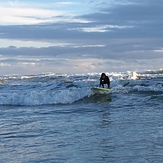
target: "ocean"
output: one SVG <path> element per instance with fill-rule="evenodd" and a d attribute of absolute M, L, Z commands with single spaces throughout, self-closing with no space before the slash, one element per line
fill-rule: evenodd
<path fill-rule="evenodd" d="M 9 75 L 0 77 L 0 162 L 3 163 L 78 163 L 159 163 L 163 162 L 163 74 L 163 70 L 157 71 L 127 72 L 106 72 L 111 81 L 111 93 L 103 92 L 96 93 L 91 90 L 92 87 L 97 87 L 99 84 L 100 73 L 74 74 L 56 74 L 52 73 L 33 75 Z"/>

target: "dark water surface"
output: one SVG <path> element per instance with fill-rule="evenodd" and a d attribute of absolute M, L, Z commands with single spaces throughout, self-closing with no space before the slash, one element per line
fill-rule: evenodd
<path fill-rule="evenodd" d="M 104 94 L 94 94 L 91 90 L 92 87 L 98 86 L 100 74 L 70 75 L 65 75 L 47 74 L 32 76 L 9 76 L 1 77 L 0 82 L 0 163 L 38 163 L 42 162 L 53 163 L 141 163 L 163 163 L 163 107 L 162 103 L 163 99 L 163 71 L 157 71 L 155 72 L 143 72 L 139 74 L 131 73 L 113 73 L 109 74 L 111 82 L 112 92 Z"/>
<path fill-rule="evenodd" d="M 34 106 L 0 106 L 0 162 L 33 162 L 80 163 L 88 162 L 93 163 L 99 162 L 134 163 L 147 163 L 151 162 L 158 163 L 163 162 L 163 109 L 159 101 L 156 98 L 151 100 L 144 98 L 145 94 L 130 93 L 128 94 L 115 94 L 109 95 L 108 101 L 100 101 L 100 99 L 96 102 L 92 101 L 92 99 L 82 101 L 69 105 L 56 105 Z"/>

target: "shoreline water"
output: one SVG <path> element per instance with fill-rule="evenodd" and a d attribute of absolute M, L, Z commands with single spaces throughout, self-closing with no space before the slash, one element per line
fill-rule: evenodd
<path fill-rule="evenodd" d="M 15 162 L 34 162 L 81 163 L 85 162 L 94 163 L 99 163 L 111 162 L 120 163 L 150 162 L 159 163 L 163 161 L 163 137 L 162 130 L 163 108 L 162 110 L 163 89 L 162 76 L 158 74 L 151 75 L 143 73 L 138 75 L 144 76 L 140 79 L 133 79 L 133 76 L 127 77 L 128 74 L 122 74 L 118 75 L 114 73 L 110 76 L 112 84 L 112 89 L 114 90 L 111 94 L 99 95 L 93 95 L 90 88 L 96 85 L 99 81 L 98 74 L 94 75 L 76 76 L 37 76 L 28 78 L 12 77 L 5 79 L 5 83 L 1 84 L 0 101 L 0 127 L 1 131 L 0 136 L 0 162 L 6 162 L 10 163 Z"/>

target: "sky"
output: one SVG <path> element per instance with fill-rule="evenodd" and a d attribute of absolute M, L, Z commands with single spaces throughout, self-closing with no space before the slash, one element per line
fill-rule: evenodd
<path fill-rule="evenodd" d="M 96 1 L 90 0 L 19 0 L 0 0 L 0 75 L 22 74 L 36 74 L 52 72 L 53 73 L 66 73 L 70 74 L 79 73 L 108 72 L 142 71 L 151 70 L 158 70 L 163 68 L 163 23 L 162 19 L 163 13 L 163 0 L 100 0 Z"/>

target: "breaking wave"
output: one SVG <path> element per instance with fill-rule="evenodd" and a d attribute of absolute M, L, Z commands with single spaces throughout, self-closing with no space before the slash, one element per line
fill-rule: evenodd
<path fill-rule="evenodd" d="M 0 105 L 42 105 L 65 104 L 71 104 L 78 101 L 88 98 L 92 98 L 97 100 L 100 97 L 96 95 L 91 90 L 92 87 L 96 87 L 99 85 L 99 81 L 100 73 L 76 74 L 69 75 L 67 74 L 59 74 L 61 75 L 55 74 L 50 73 L 48 74 L 43 74 L 28 76 L 2 76 L 0 79 Z M 138 92 L 151 93 L 151 98 L 158 98 L 158 96 L 162 98 L 163 90 L 163 69 L 158 71 L 134 72 L 124 72 L 114 73 L 116 72 L 109 73 L 105 73 L 110 77 L 112 90 L 111 94 L 125 93 Z"/>

